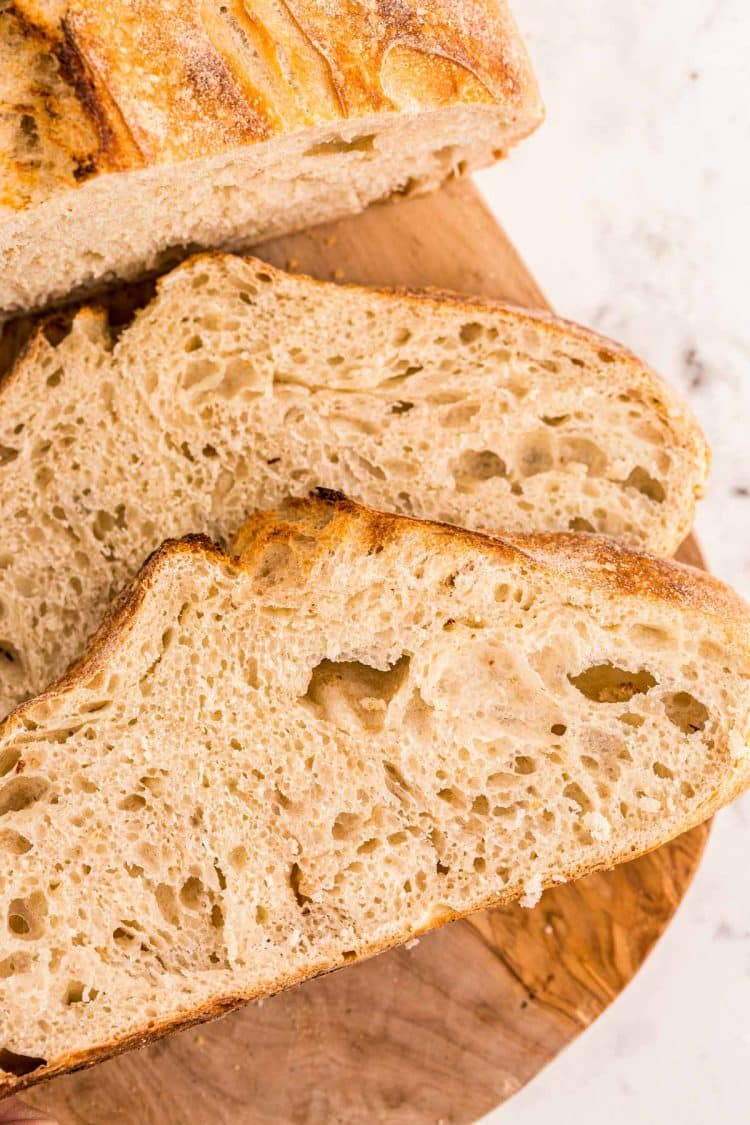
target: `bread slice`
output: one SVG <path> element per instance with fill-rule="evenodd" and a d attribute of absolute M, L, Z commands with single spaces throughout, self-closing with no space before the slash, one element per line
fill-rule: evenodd
<path fill-rule="evenodd" d="M 248 514 L 319 485 L 338 488 L 369 504 L 484 530 L 586 529 L 605 532 L 661 553 L 672 553 L 687 532 L 708 470 L 706 447 L 692 418 L 667 387 L 632 356 L 600 337 L 545 316 L 465 299 L 387 293 L 321 283 L 275 271 L 261 262 L 211 254 L 198 257 L 161 280 L 158 296 L 113 343 L 103 312 L 82 310 L 66 337 L 54 344 L 41 331 L 0 391 L 0 521 L 4 529 L 0 557 L 0 707 L 4 710 L 42 688 L 76 657 L 113 596 L 164 538 L 195 532 L 230 538 Z"/>
<path fill-rule="evenodd" d="M 377 199 L 432 190 L 448 177 L 491 163 L 539 124 L 543 112 L 529 60 L 504 0 L 408 0 L 376 4 L 353 0 L 256 0 L 252 3 L 145 0 L 11 0 L 0 7 L 0 317 L 160 269 L 197 248 L 246 248 L 264 239 L 359 211 Z"/>
<path fill-rule="evenodd" d="M 377 952 L 470 911 L 519 898 L 533 904 L 544 887 L 643 854 L 715 812 L 750 781 L 750 609 L 724 586 L 698 571 L 627 551 L 591 535 L 489 537 L 367 510 L 331 494 L 249 520 L 232 559 L 200 537 L 168 543 L 152 557 L 95 637 L 86 655 L 57 685 L 17 710 L 0 727 L 0 844 L 8 859 L 0 868 L 0 984 L 2 1088 L 9 1092 Z"/>

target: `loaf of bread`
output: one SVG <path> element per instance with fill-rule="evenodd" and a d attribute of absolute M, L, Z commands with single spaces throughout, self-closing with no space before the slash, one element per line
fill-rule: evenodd
<path fill-rule="evenodd" d="M 83 310 L 63 339 L 41 330 L 0 391 L 0 604 L 0 718 L 16 703 L 43 688 L 75 658 L 109 602 L 162 540 L 197 531 L 228 539 L 250 513 L 322 484 L 382 508 L 485 530 L 583 530 L 603 532 L 658 553 L 671 554 L 688 532 L 707 471 L 706 446 L 694 421 L 665 384 L 612 342 L 555 319 L 489 303 L 343 287 L 277 272 L 259 261 L 204 254 L 162 279 L 158 295 L 113 342 L 103 312 Z"/>
<path fill-rule="evenodd" d="M 540 123 L 542 105 L 528 59 L 504 0 L 398 0 L 398 4 L 362 0 L 230 0 L 13 0 L 0 7 L 0 314 L 44 305 L 110 282 L 157 270 L 198 248 L 242 248 L 267 238 L 357 211 L 382 198 L 431 190 L 446 178 L 492 162 Z"/>
<path fill-rule="evenodd" d="M 152 557 L 95 637 L 86 655 L 57 685 L 18 709 L 0 727 L 0 920 L 1 1089 L 9 1092 L 377 952 L 470 911 L 520 898 L 531 905 L 546 886 L 643 854 L 712 814 L 750 781 L 750 609 L 717 581 L 689 568 L 626 551 L 597 536 L 490 537 L 363 509 L 333 494 L 253 518 L 239 535 L 234 559 L 199 537 L 168 543 Z"/>

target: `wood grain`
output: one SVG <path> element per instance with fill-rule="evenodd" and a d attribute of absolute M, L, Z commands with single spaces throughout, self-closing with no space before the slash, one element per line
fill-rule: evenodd
<path fill-rule="evenodd" d="M 274 999 L 33 1091 L 28 1100 L 56 1115 L 63 1125 L 239 1125 L 389 1122 L 398 1125 L 470 1123 L 514 1094 L 581 1031 L 588 1027 L 628 983 L 670 921 L 696 869 L 709 829 L 703 825 L 667 846 L 626 866 L 547 892 L 536 909 L 508 908 L 482 914 L 427 936 L 416 945 L 311 982 Z M 265 245 L 258 253 L 275 264 L 326 278 L 398 286 L 435 286 L 541 306 L 545 298 L 470 183 L 452 183 L 435 196 L 376 208 L 360 217 Z M 681 552 L 686 562 L 703 565 L 697 545 L 690 539 Z"/>

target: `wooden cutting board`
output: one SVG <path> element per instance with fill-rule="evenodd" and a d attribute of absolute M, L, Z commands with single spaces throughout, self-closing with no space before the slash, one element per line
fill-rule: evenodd
<path fill-rule="evenodd" d="M 708 835 L 704 825 L 654 853 L 615 870 L 546 892 L 535 910 L 512 907 L 478 915 L 422 938 L 418 944 L 311 982 L 281 996 L 31 1092 L 28 1100 L 56 1115 L 63 1125 L 254 1125 L 259 1122 L 322 1125 L 383 1122 L 413 1125 L 472 1122 L 513 1095 L 602 1012 L 628 983 L 670 921 L 696 869 Z M 264 245 L 259 254 L 279 265 L 325 278 L 400 286 L 436 286 L 544 307 L 543 295 L 470 183 L 452 183 L 436 195 L 373 209 L 365 215 Z M 680 556 L 701 566 L 697 545 L 690 539 Z"/>

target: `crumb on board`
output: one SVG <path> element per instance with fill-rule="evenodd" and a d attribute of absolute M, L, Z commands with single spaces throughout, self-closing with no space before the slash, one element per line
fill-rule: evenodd
<path fill-rule="evenodd" d="M 543 887 L 541 878 L 537 876 L 527 880 L 524 884 L 524 894 L 519 900 L 520 906 L 526 909 L 530 909 L 536 906 L 541 899 Z"/>

